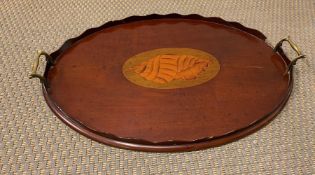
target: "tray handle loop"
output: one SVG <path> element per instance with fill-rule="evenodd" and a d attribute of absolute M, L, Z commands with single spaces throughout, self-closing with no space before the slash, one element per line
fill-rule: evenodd
<path fill-rule="evenodd" d="M 47 63 L 52 64 L 53 64 L 53 60 L 51 56 L 47 53 L 43 51 L 38 51 L 38 53 L 34 62 L 32 66 L 32 71 L 30 75 L 29 74 L 29 79 L 36 78 L 40 79 L 40 82 L 45 84 L 47 83 L 45 77 L 37 73 L 37 72 L 39 65 L 39 58 L 40 60 L 41 56 L 45 56 L 46 60 Z"/>
<path fill-rule="evenodd" d="M 283 74 L 285 75 L 289 73 L 292 69 L 293 67 L 299 59 L 304 58 L 307 56 L 303 54 L 302 53 L 298 46 L 291 40 L 290 36 L 288 36 L 288 37 L 281 40 L 277 43 L 273 50 L 275 51 L 273 52 L 277 52 L 282 45 L 284 41 L 288 42 L 292 49 L 297 53 L 297 57 L 294 58 L 289 64 L 285 73 Z"/>

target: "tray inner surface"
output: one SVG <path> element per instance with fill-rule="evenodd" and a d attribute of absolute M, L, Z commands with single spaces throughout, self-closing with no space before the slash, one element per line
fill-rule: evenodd
<path fill-rule="evenodd" d="M 48 71 L 48 80 L 50 87 L 48 93 L 51 98 L 68 116 L 95 131 L 110 134 L 120 138 L 129 138 L 143 140 L 156 143 L 170 141 L 192 141 L 209 137 L 220 136 L 247 126 L 267 115 L 276 109 L 288 94 L 289 78 L 283 75 L 286 65 L 281 57 L 276 53 L 263 40 L 238 29 L 215 23 L 189 19 L 157 19 L 148 21 L 140 21 L 123 24 L 104 29 L 79 41 L 57 58 L 55 66 Z M 122 70 L 123 65 L 127 59 L 139 53 L 162 48 L 186 48 L 197 49 L 211 54 L 217 59 L 220 65 L 220 70 L 214 78 L 200 85 L 186 88 L 166 89 L 147 88 L 133 84 L 124 77 Z"/>

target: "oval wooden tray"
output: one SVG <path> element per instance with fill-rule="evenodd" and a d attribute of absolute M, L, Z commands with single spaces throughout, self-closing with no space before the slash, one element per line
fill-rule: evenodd
<path fill-rule="evenodd" d="M 277 46 L 273 48 L 265 42 L 266 37 L 257 30 L 247 28 L 236 22 L 228 22 L 218 18 L 207 18 L 196 15 L 186 15 L 171 14 L 165 15 L 134 16 L 121 20 L 107 23 L 102 26 L 88 30 L 78 37 L 66 41 L 61 48 L 51 54 L 40 53 L 31 76 L 40 78 L 43 85 L 43 93 L 50 108 L 60 119 L 75 130 L 92 139 L 108 145 L 135 150 L 164 152 L 197 150 L 227 143 L 245 136 L 255 131 L 268 123 L 281 111 L 289 97 L 292 87 L 292 65 L 300 58 L 304 57 L 293 42 L 289 39 L 281 40 Z M 298 57 L 291 62 L 281 50 L 282 41 L 287 41 L 298 52 Z M 163 72 L 163 59 L 167 61 L 176 60 L 175 67 L 170 74 L 173 77 L 164 77 L 162 84 L 158 84 Z M 36 72 L 40 55 L 45 55 L 48 61 L 43 77 Z M 150 69 L 151 62 L 157 73 L 147 72 L 150 77 L 145 77 L 144 69 Z M 184 62 L 192 58 L 196 60 L 189 66 L 180 65 L 180 61 Z M 211 78 L 201 78 L 208 76 L 207 69 L 212 69 Z M 134 64 L 127 69 L 123 70 L 124 64 Z M 155 65 L 150 60 L 151 60 L 160 61 Z M 134 62 L 126 60 L 136 57 Z M 132 72 L 134 66 L 140 70 Z M 194 74 L 188 75 L 186 69 Z M 129 76 L 125 72 L 131 71 Z"/>

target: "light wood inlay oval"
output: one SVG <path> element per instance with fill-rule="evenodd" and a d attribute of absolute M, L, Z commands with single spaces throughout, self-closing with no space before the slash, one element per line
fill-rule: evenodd
<path fill-rule="evenodd" d="M 128 80 L 133 83 L 142 86 L 152 88 L 165 89 L 184 88 L 193 86 L 198 85 L 204 83 L 208 81 L 216 76 L 220 69 L 220 65 L 216 58 L 212 55 L 203 51 L 195 49 L 187 48 L 162 48 L 143 52 L 132 57 L 128 59 L 125 63 L 123 67 L 123 73 Z"/>

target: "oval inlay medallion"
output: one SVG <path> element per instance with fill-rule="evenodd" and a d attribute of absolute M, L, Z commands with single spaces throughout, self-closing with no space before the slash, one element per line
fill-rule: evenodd
<path fill-rule="evenodd" d="M 137 85 L 145 87 L 161 89 L 165 89 L 184 88 L 198 85 L 204 83 L 208 81 L 216 76 L 220 69 L 220 65 L 216 58 L 212 55 L 206 52 L 200 50 L 188 48 L 162 48 L 143 52 L 132 57 L 127 60 L 124 64 L 122 70 L 125 77 L 131 82 Z"/>

